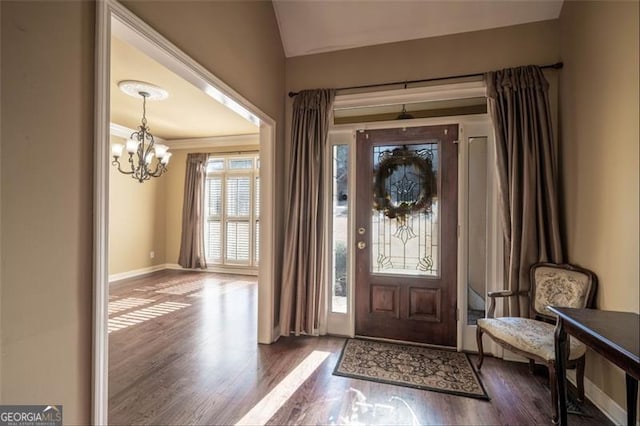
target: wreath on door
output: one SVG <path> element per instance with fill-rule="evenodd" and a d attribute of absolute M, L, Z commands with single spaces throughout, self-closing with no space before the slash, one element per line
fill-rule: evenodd
<path fill-rule="evenodd" d="M 389 218 L 397 218 L 403 221 L 410 214 L 431 211 L 432 201 L 436 193 L 436 177 L 431 158 L 426 155 L 421 155 L 415 151 L 411 151 L 405 148 L 385 152 L 374 173 L 374 207 L 377 211 L 381 211 Z M 390 191 L 392 185 L 398 186 L 397 182 L 390 182 L 390 178 L 401 168 L 412 167 L 417 173 L 419 189 L 418 195 L 414 200 L 393 201 Z"/>

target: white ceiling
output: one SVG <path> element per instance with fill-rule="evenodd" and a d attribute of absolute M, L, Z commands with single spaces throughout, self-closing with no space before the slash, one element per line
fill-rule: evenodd
<path fill-rule="evenodd" d="M 147 82 L 161 87 L 169 92 L 169 97 L 163 101 L 147 101 L 147 121 L 153 135 L 167 140 L 217 137 L 221 136 L 254 134 L 259 131 L 258 127 L 219 102 L 126 42 L 116 37 L 111 38 L 111 122 L 133 129 L 139 127 L 142 114 L 142 100 L 125 94 L 118 88 L 117 83 L 123 80 L 138 80 Z"/>
<path fill-rule="evenodd" d="M 274 0 L 273 3 L 286 56 L 291 57 L 358 47 L 494 28 L 558 18 L 564 0 L 481 0 L 469 1 L 393 0 L 363 1 L 349 0 L 334 1 L 328 0 Z"/>

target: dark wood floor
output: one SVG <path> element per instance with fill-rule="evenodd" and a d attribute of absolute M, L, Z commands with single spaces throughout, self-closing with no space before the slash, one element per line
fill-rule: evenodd
<path fill-rule="evenodd" d="M 545 367 L 540 366 L 533 376 L 529 374 L 527 365 L 487 358 L 481 376 L 491 400 L 486 401 L 335 376 L 332 373 L 345 340 L 337 337 L 314 337 L 282 338 L 273 345 L 256 345 L 257 290 L 255 278 L 195 272 L 162 271 L 142 278 L 124 280 L 112 286 L 109 375 L 109 420 L 111 424 L 235 424 L 241 421 L 250 424 L 456 424 L 460 425 L 527 424 L 550 424 L 549 393 Z M 591 417 L 570 416 L 569 421 L 576 425 L 606 425 L 612 423 L 589 402 L 582 407 Z"/>

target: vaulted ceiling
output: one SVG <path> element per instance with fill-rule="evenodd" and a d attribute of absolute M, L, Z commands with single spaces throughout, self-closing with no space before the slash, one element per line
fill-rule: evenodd
<path fill-rule="evenodd" d="M 482 0 L 466 1 L 450 0 L 446 1 L 414 0 L 359 1 L 351 0 L 332 1 L 326 0 L 274 0 L 273 3 L 286 56 L 290 57 L 400 41 L 495 28 L 558 18 L 564 0 Z"/>

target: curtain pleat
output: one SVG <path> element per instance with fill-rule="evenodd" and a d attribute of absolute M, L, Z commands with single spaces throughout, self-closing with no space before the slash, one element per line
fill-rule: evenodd
<path fill-rule="evenodd" d="M 331 112 L 335 91 L 327 89 L 301 91 L 296 97 L 293 106 L 291 141 L 289 155 L 289 185 L 285 223 L 283 278 L 280 302 L 280 325 L 281 335 L 300 334 L 318 335 L 326 306 L 324 269 L 323 269 L 326 239 L 324 227 L 324 194 L 323 190 L 325 149 Z"/>
<path fill-rule="evenodd" d="M 183 210 L 182 215 L 182 226 L 181 243 L 178 263 L 185 268 L 207 268 L 204 241 L 204 206 L 206 171 L 206 165 L 209 154 L 201 153 L 190 153 L 187 157 L 187 163 L 185 176 Z"/>
<path fill-rule="evenodd" d="M 527 66 L 486 73 L 485 78 L 487 86 L 489 109 L 495 130 L 500 209 L 505 240 L 505 287 L 513 291 L 530 290 L 529 271 L 532 264 L 544 261 L 563 263 L 563 251 L 560 233 L 558 202 L 558 183 L 555 167 L 555 149 L 548 97 L 548 83 L 538 66 Z M 509 316 L 529 316 L 529 297 L 521 296 L 509 301 Z"/>

